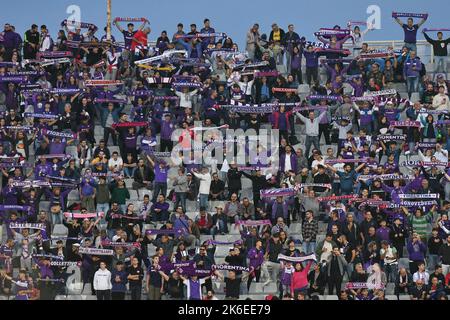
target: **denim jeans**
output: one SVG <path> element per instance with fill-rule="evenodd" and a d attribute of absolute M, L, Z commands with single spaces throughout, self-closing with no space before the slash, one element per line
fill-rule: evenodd
<path fill-rule="evenodd" d="M 190 58 L 193 50 L 192 45 L 190 42 L 186 42 L 183 40 L 179 41 L 179 42 L 184 48 L 188 53 L 188 58 Z M 201 43 L 197 43 L 195 46 L 195 48 L 197 52 L 197 58 L 201 58 L 203 54 L 202 51 L 202 47 Z"/>
<path fill-rule="evenodd" d="M 180 202 L 183 209 L 184 212 L 186 212 L 186 205 L 187 193 L 185 192 L 176 192 L 175 194 L 176 198 L 176 202 L 175 203 L 174 208 L 175 210 L 178 206 Z"/>
<path fill-rule="evenodd" d="M 199 197 L 199 201 L 200 207 L 205 207 L 207 211 L 208 209 L 208 196 L 210 195 L 206 194 L 200 194 Z"/>
<path fill-rule="evenodd" d="M 218 227 L 216 226 L 213 227 L 211 233 L 214 238 L 215 236 L 216 235 L 222 233 L 228 233 L 228 226 L 226 222 L 222 220 L 219 219 L 218 222 Z"/>
<path fill-rule="evenodd" d="M 309 152 L 310 150 L 312 145 L 318 150 L 320 150 L 319 136 L 306 136 L 305 145 L 305 157 L 309 158 Z"/>
<path fill-rule="evenodd" d="M 427 262 L 429 273 L 434 272 L 435 266 L 438 264 L 439 260 L 439 256 L 434 254 L 429 254 L 428 257 L 428 264 Z"/>
<path fill-rule="evenodd" d="M 434 57 L 435 61 L 434 65 L 435 67 L 435 72 L 439 72 L 446 73 L 447 61 L 447 56 L 436 56 Z"/>
<path fill-rule="evenodd" d="M 408 48 L 411 51 L 415 51 L 417 54 L 417 47 L 416 43 L 405 43 L 404 46 Z"/>
<path fill-rule="evenodd" d="M 110 208 L 109 203 L 100 204 L 98 203 L 96 207 L 96 211 L 99 213 L 100 212 L 106 213 L 105 214 L 102 219 L 101 218 L 100 224 L 106 224 L 105 216 L 109 209 Z"/>
<path fill-rule="evenodd" d="M 152 201 L 154 204 L 157 200 L 158 195 L 161 193 L 165 196 L 167 195 L 167 183 L 155 182 L 154 181 L 154 185 Z"/>
<path fill-rule="evenodd" d="M 55 213 L 51 213 L 51 221 L 53 226 L 57 224 L 62 224 L 63 218 L 63 214 L 64 213 L 60 212 L 56 214 Z"/>
<path fill-rule="evenodd" d="M 316 242 L 314 241 L 306 242 L 308 241 L 303 241 L 302 245 L 302 249 L 303 253 L 307 254 L 312 253 L 316 252 L 315 251 L 316 246 Z"/>
<path fill-rule="evenodd" d="M 124 169 L 124 173 L 126 177 L 133 177 L 134 175 L 134 171 L 135 173 L 136 168 L 127 167 L 125 168 Z"/>
<path fill-rule="evenodd" d="M 419 77 L 409 77 L 406 79 L 407 85 L 407 89 L 409 98 L 411 98 L 412 93 L 419 92 Z"/>
<path fill-rule="evenodd" d="M 385 264 L 385 273 L 387 277 L 387 281 L 390 282 L 395 282 L 395 280 L 398 274 L 398 264 L 390 264 L 392 265 Z"/>

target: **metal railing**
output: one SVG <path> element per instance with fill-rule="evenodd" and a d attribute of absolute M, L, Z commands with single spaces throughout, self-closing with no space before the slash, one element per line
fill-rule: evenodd
<path fill-rule="evenodd" d="M 425 40 L 417 40 L 417 56 L 421 59 L 424 64 L 430 63 L 434 63 L 434 55 L 433 46 Z M 398 50 L 402 49 L 404 45 L 404 41 L 400 40 L 388 40 L 384 41 L 363 41 L 368 44 L 369 48 L 376 49 L 385 49 L 390 46 L 394 48 L 394 50 Z M 347 49 L 353 48 L 353 45 L 349 44 L 344 44 L 344 48 L 349 48 Z"/>

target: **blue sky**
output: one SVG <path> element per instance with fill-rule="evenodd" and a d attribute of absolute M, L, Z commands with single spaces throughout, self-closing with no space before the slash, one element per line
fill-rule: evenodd
<path fill-rule="evenodd" d="M 152 29 L 151 39 L 156 40 L 162 30 L 167 30 L 170 36 L 175 32 L 177 23 L 182 22 L 187 26 L 194 21 L 200 27 L 205 17 L 211 18 L 212 26 L 219 32 L 227 32 L 241 47 L 245 42 L 245 34 L 253 23 L 258 22 L 263 32 L 270 32 L 271 23 L 276 22 L 286 30 L 289 23 L 294 23 L 298 33 L 312 39 L 313 33 L 321 27 L 331 27 L 337 24 L 344 26 L 348 20 L 366 20 L 368 16 L 366 10 L 369 5 L 378 5 L 381 9 L 381 17 L 382 29 L 372 32 L 366 40 L 402 39 L 402 31 L 391 17 L 392 11 L 427 12 L 431 15 L 425 27 L 450 28 L 450 21 L 446 17 L 450 11 L 450 2 L 439 0 L 418 1 L 414 0 L 404 1 L 382 0 L 351 0 L 320 0 L 316 1 L 310 0 L 260 0 L 256 1 L 236 0 L 194 0 L 190 1 L 182 0 L 168 0 L 164 1 L 144 0 L 113 0 L 113 16 L 139 17 L 144 16 L 150 20 Z M 106 22 L 106 0 L 41 0 L 37 1 L 19 0 L 13 0 L 2 6 L 0 13 L 0 23 L 12 23 L 20 33 L 24 33 L 32 23 L 41 24 L 47 24 L 53 36 L 58 31 L 60 22 L 70 16 L 65 12 L 68 6 L 74 4 L 80 6 L 81 10 L 82 21 L 97 24 L 102 30 Z M 122 40 L 121 36 L 115 31 L 115 36 Z"/>

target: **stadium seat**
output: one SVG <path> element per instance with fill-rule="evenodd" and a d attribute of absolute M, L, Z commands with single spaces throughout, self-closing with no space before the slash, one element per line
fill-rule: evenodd
<path fill-rule="evenodd" d="M 395 295 L 387 295 L 385 296 L 387 300 L 396 301 L 398 300 L 397 296 Z"/>
<path fill-rule="evenodd" d="M 325 300 L 332 301 L 340 300 L 339 299 L 337 295 L 327 295 L 325 298 Z"/>
<path fill-rule="evenodd" d="M 399 295 L 399 300 L 403 301 L 406 300 L 408 301 L 411 300 L 409 295 Z"/>
<path fill-rule="evenodd" d="M 67 227 L 61 224 L 56 224 L 53 229 L 52 234 L 55 235 L 60 236 L 64 236 L 68 234 L 68 230 Z"/>
<path fill-rule="evenodd" d="M 420 102 L 420 94 L 416 92 L 414 92 L 413 94 L 412 92 L 411 98 L 412 99 L 410 99 L 412 103 L 419 102 Z"/>

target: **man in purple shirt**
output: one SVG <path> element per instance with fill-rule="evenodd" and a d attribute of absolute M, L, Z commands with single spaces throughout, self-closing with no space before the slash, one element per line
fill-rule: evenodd
<path fill-rule="evenodd" d="M 152 221 L 156 222 L 161 221 L 167 221 L 169 217 L 169 211 L 168 213 L 169 208 L 169 204 L 165 200 L 165 196 L 161 194 L 158 197 L 157 203 L 156 201 L 151 208 Z"/>
<path fill-rule="evenodd" d="M 164 119 L 165 120 L 158 120 L 160 121 L 161 129 L 161 142 L 160 151 L 163 152 L 167 151 L 171 152 L 173 148 L 172 135 L 175 129 L 175 126 L 172 120 L 172 115 L 170 114 L 165 114 Z M 156 117 L 155 120 L 157 120 L 158 121 Z"/>
<path fill-rule="evenodd" d="M 7 23 L 4 28 L 3 37 L 3 43 L 2 43 L 5 49 L 5 61 L 11 61 L 13 50 L 18 50 L 22 42 L 22 40 L 19 34 L 18 34 L 14 31 L 14 27 Z"/>
<path fill-rule="evenodd" d="M 405 24 L 401 21 L 399 17 L 395 17 L 396 22 L 403 28 L 405 37 L 404 39 L 405 45 L 410 51 L 417 51 L 417 32 L 420 27 L 426 22 L 427 18 L 427 16 L 426 15 L 418 24 L 414 24 L 414 22 L 413 18 L 408 18 L 407 23 L 408 24 Z"/>

